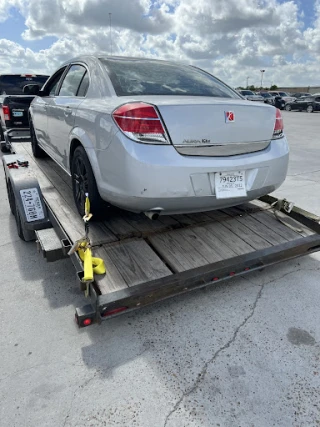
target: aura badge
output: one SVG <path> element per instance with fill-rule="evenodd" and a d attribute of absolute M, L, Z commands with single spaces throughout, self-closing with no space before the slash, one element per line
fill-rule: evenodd
<path fill-rule="evenodd" d="M 225 121 L 226 123 L 230 123 L 235 121 L 235 117 L 234 112 L 230 111 L 225 111 Z"/>

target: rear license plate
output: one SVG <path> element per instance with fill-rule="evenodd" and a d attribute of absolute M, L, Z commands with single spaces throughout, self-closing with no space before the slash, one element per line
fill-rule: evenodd
<path fill-rule="evenodd" d="M 13 111 L 13 117 L 22 117 L 23 116 L 23 112 L 19 111 Z"/>
<path fill-rule="evenodd" d="M 215 190 L 216 198 L 219 199 L 231 198 L 246 197 L 247 195 L 245 181 L 245 171 L 233 171 L 231 172 L 223 172 L 215 173 Z"/>
<path fill-rule="evenodd" d="M 44 219 L 44 212 L 40 198 L 37 188 L 26 189 L 20 190 L 20 194 L 26 216 L 28 222 L 32 222 L 37 220 Z"/>

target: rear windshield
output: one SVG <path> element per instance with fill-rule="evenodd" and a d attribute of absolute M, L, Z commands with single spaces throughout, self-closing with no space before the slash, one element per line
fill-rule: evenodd
<path fill-rule="evenodd" d="M 287 93 L 283 92 L 279 92 L 279 95 L 282 96 L 288 96 Z"/>
<path fill-rule="evenodd" d="M 186 66 L 182 65 L 150 60 L 100 59 L 106 68 L 116 93 L 119 96 L 144 95 L 158 95 L 201 96 L 231 98 L 241 98 L 233 90 L 211 75 L 203 71 L 190 66 Z"/>
<path fill-rule="evenodd" d="M 34 75 L 30 76 L 16 75 L 0 75 L 0 95 L 23 95 L 23 87 L 28 84 L 38 84 L 41 88 L 49 76 L 43 75 Z"/>
<path fill-rule="evenodd" d="M 242 95 L 250 96 L 251 94 L 251 96 L 255 94 L 251 91 L 247 90 L 242 90 L 240 91 Z"/>
<path fill-rule="evenodd" d="M 266 98 L 272 98 L 272 95 L 268 93 L 260 93 L 260 95 Z"/>

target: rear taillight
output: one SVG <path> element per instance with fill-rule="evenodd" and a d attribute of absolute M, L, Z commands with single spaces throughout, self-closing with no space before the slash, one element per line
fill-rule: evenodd
<path fill-rule="evenodd" d="M 5 121 L 9 121 L 10 119 L 10 110 L 8 106 L 4 106 L 2 107 L 4 118 Z"/>
<path fill-rule="evenodd" d="M 273 136 L 272 140 L 273 139 L 278 139 L 283 137 L 284 135 L 283 130 L 284 126 L 283 123 L 283 119 L 281 113 L 279 109 L 276 109 L 276 117 L 274 129 Z"/>
<path fill-rule="evenodd" d="M 113 118 L 120 129 L 124 134 L 135 141 L 153 144 L 169 144 L 169 140 L 161 120 L 155 107 L 149 104 L 141 103 L 128 103 L 116 109 L 112 114 Z"/>

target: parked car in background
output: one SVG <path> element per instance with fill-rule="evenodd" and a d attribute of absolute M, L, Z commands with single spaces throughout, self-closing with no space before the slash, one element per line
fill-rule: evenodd
<path fill-rule="evenodd" d="M 248 100 L 253 101 L 264 102 L 264 98 L 260 95 L 258 95 L 252 91 L 248 90 L 239 90 L 238 92 Z"/>
<path fill-rule="evenodd" d="M 292 96 L 292 97 L 297 98 L 308 96 L 311 96 L 311 94 L 306 92 L 295 92 L 297 93 L 293 93 Z"/>
<path fill-rule="evenodd" d="M 302 111 L 306 111 L 310 113 L 314 112 L 315 111 L 320 111 L 320 96 L 311 96 L 307 97 L 301 97 L 296 99 L 292 102 L 286 104 L 285 109 L 288 111 L 296 111 L 294 110 Z"/>
<path fill-rule="evenodd" d="M 273 97 L 270 93 L 261 91 L 261 92 L 256 93 L 264 98 L 264 102 L 269 104 L 274 105 L 275 103 L 274 95 Z"/>
<path fill-rule="evenodd" d="M 279 96 L 286 102 L 284 103 L 291 102 L 295 99 L 295 98 L 287 93 L 282 91 L 269 91 L 269 93 L 273 96 Z"/>
<path fill-rule="evenodd" d="M 237 92 L 210 74 L 195 67 L 172 62 L 138 58 L 116 57 L 82 56 L 64 63 L 49 79 L 39 92 L 30 107 L 30 126 L 32 151 L 36 158 L 46 153 L 72 177 L 73 196 L 80 215 L 84 213 L 85 194 L 89 193 L 93 216 L 106 218 L 108 214 L 103 201 L 134 212 L 143 212 L 149 217 L 154 218 L 161 214 L 196 212 L 216 209 L 236 205 L 274 191 L 285 179 L 288 165 L 289 151 L 280 111 L 269 105 L 245 101 Z"/>
<path fill-rule="evenodd" d="M 0 76 L 0 131 L 1 151 L 6 152 L 9 148 L 10 142 L 13 140 L 19 141 L 30 140 L 30 136 L 28 118 L 28 111 L 30 104 L 34 97 L 31 94 L 27 95 L 23 92 L 23 88 L 27 85 L 32 84 L 37 84 L 41 86 L 45 83 L 49 76 L 44 75 L 24 74 L 5 74 Z"/>

